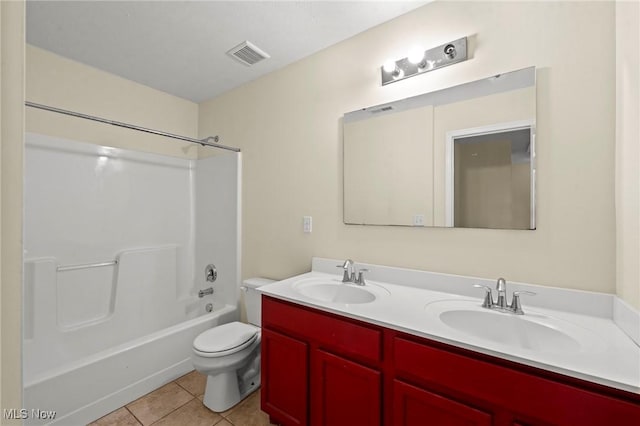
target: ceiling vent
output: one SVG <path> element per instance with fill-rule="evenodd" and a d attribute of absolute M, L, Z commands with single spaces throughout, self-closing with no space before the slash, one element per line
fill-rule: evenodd
<path fill-rule="evenodd" d="M 255 64 L 263 60 L 270 58 L 270 55 L 260 49 L 249 41 L 245 41 L 225 52 L 230 56 L 246 66 L 250 66 Z"/>

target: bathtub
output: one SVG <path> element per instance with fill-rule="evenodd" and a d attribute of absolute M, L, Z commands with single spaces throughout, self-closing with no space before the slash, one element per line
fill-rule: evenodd
<path fill-rule="evenodd" d="M 200 159 L 180 158 L 109 147 L 29 133 L 26 137 L 25 172 L 23 318 L 23 409 L 30 415 L 25 424 L 83 425 L 192 370 L 190 358 L 193 339 L 201 332 L 216 325 L 236 320 L 239 316 L 241 158 L 239 154 L 224 154 Z M 215 264 L 219 275 L 215 283 L 208 282 L 204 271 L 208 264 Z M 56 411 L 54 420 L 31 418 L 38 412 Z M 198 291 L 210 287 L 215 288 L 215 294 L 198 299 Z M 206 304 L 211 304 L 212 311 L 207 313 Z"/>
<path fill-rule="evenodd" d="M 216 325 L 237 320 L 239 311 L 236 306 L 226 305 L 209 313 L 100 352 L 32 378 L 25 377 L 23 406 L 31 413 L 34 408 L 45 412 L 54 410 L 57 414 L 53 420 L 29 418 L 24 423 L 31 425 L 85 425 L 194 369 L 190 359 L 193 339 L 201 332 Z"/>

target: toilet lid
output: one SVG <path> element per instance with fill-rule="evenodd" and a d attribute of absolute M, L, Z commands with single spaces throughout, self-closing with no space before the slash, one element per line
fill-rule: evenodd
<path fill-rule="evenodd" d="M 239 351 L 250 345 L 256 339 L 259 328 L 239 322 L 233 322 L 220 325 L 206 331 L 197 336 L 193 343 L 194 349 L 204 356 L 216 357 L 225 355 Z"/>

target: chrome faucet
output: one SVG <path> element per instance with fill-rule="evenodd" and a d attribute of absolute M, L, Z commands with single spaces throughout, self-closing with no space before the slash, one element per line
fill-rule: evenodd
<path fill-rule="evenodd" d="M 496 288 L 498 295 L 497 301 L 496 304 L 498 307 L 503 308 L 503 309 L 507 307 L 506 294 L 506 280 L 503 278 L 499 278 L 497 281 Z"/>
<path fill-rule="evenodd" d="M 343 275 L 342 282 L 344 283 L 349 282 L 353 282 L 355 277 L 354 264 L 353 260 L 349 259 L 346 259 L 342 265 L 338 265 L 335 267 L 343 268 Z"/>
<path fill-rule="evenodd" d="M 356 269 L 353 260 L 347 258 L 342 265 L 336 265 L 336 267 L 343 269 L 343 274 L 342 283 L 349 283 L 351 282 L 362 286 L 366 284 L 364 276 L 364 272 L 368 272 L 368 269 L 361 268 L 356 274 Z"/>
<path fill-rule="evenodd" d="M 214 291 L 213 287 L 209 287 L 209 288 L 201 290 L 198 292 L 198 296 L 199 298 L 203 298 L 206 295 L 210 295 L 214 293 Z"/>
<path fill-rule="evenodd" d="M 520 295 L 529 295 L 533 296 L 537 294 L 529 291 L 513 291 L 512 300 L 511 304 L 507 305 L 506 286 L 506 280 L 503 278 L 499 278 L 496 285 L 496 289 L 498 294 L 498 298 L 496 302 L 493 299 L 492 289 L 486 285 L 475 284 L 474 287 L 479 288 L 485 288 L 485 296 L 481 306 L 484 308 L 498 310 L 498 311 L 512 313 L 518 315 L 524 314 L 520 299 Z"/>

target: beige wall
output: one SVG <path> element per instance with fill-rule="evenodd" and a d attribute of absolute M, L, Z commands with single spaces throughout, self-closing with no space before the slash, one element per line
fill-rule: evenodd
<path fill-rule="evenodd" d="M 22 277 L 22 197 L 24 110 L 24 74 L 25 6 L 23 1 L 7 2 L 3 0 L 0 4 L 0 55 L 1 59 L 0 78 L 0 133 L 1 137 L 0 152 L 0 321 L 0 409 L 9 408 L 21 409 L 22 389 L 21 353 L 22 341 L 21 331 Z M 21 423 L 18 421 L 9 421 L 1 418 L 0 423 L 5 424 Z"/>
<path fill-rule="evenodd" d="M 616 230 L 617 240 L 616 251 L 617 269 L 616 281 L 618 296 L 636 308 L 640 309 L 640 133 L 639 119 L 640 115 L 640 4 L 636 2 L 616 2 L 616 167 Z"/>
<path fill-rule="evenodd" d="M 33 102 L 70 110 L 190 137 L 197 136 L 198 105 L 194 103 L 62 57 L 31 45 L 26 46 L 26 100 Z M 125 148 L 186 158 L 197 158 L 198 145 L 134 131 L 27 107 L 26 120 L 26 131 L 39 133 L 109 146 Z"/>
<path fill-rule="evenodd" d="M 200 105 L 199 134 L 219 133 L 228 144 L 242 147 L 244 161 L 243 228 L 243 275 L 282 278 L 309 270 L 312 255 L 462 274 L 473 275 L 608 292 L 615 292 L 614 151 L 615 95 L 614 2 L 495 2 L 434 2 Z M 341 116 L 345 112 L 533 65 L 538 66 L 538 230 L 522 231 L 356 226 L 342 224 L 342 143 Z M 379 67 L 387 57 L 400 58 L 414 42 L 433 46 L 464 36 L 469 36 L 471 60 L 383 87 L 380 83 Z M 302 233 L 302 215 L 314 216 L 314 233 Z"/>

